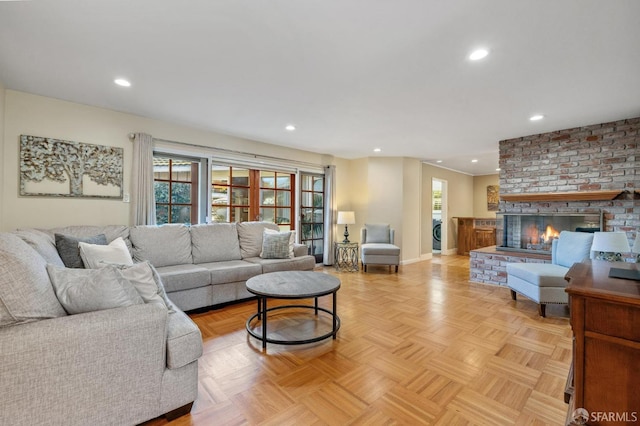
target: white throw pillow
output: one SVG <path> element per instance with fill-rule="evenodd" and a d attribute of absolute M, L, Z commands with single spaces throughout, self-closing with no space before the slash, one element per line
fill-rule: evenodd
<path fill-rule="evenodd" d="M 80 254 L 86 269 L 94 269 L 103 267 L 110 264 L 133 265 L 132 258 L 124 241 L 120 236 L 107 245 L 100 245 L 78 242 Z"/>
<path fill-rule="evenodd" d="M 263 231 L 263 248 L 261 252 L 260 257 L 265 258 L 264 247 L 265 249 L 264 236 L 267 235 L 282 235 L 289 234 L 288 249 L 288 258 L 294 258 L 295 231 L 282 231 L 284 232 L 273 230 L 274 229 L 265 228 Z M 266 258 L 270 258 L 267 254 Z"/>

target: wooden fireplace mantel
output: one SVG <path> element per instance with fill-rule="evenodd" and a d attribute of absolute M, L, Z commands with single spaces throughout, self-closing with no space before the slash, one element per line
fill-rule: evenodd
<path fill-rule="evenodd" d="M 619 190 L 604 190 L 602 191 L 563 192 L 543 193 L 529 193 L 507 194 L 501 194 L 500 197 L 503 201 L 516 202 L 539 201 L 585 201 L 608 200 L 612 200 L 624 192 Z"/>

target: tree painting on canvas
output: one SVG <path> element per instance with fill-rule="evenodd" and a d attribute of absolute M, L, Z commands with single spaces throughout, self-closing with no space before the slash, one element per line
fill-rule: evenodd
<path fill-rule="evenodd" d="M 94 198 L 122 198 L 123 156 L 123 149 L 119 148 L 41 137 L 21 135 L 20 142 L 20 195 L 29 196 L 87 197 Z"/>

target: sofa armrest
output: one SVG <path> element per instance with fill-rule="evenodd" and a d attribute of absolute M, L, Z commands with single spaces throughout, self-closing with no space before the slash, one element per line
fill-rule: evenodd
<path fill-rule="evenodd" d="M 4 406 L 0 413 L 0 424 L 67 424 L 129 424 L 142 422 L 158 415 L 162 376 L 165 368 L 167 310 L 155 304 L 146 304 L 69 316 L 0 328 L 0 398 Z"/>
<path fill-rule="evenodd" d="M 299 257 L 303 256 L 308 255 L 308 247 L 304 244 L 294 243 L 294 257 Z"/>

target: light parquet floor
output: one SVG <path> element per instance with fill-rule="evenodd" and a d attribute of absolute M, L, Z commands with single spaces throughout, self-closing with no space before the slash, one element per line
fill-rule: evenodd
<path fill-rule="evenodd" d="M 318 271 L 338 276 L 342 283 L 338 296 L 338 312 L 343 324 L 336 339 L 302 346 L 269 345 L 265 354 L 259 342 L 247 336 L 245 321 L 256 309 L 255 300 L 191 316 L 203 332 L 204 354 L 199 363 L 199 395 L 190 414 L 173 421 L 170 425 L 396 425 L 562 425 L 568 408 L 562 399 L 571 356 L 571 333 L 566 306 L 548 306 L 547 318 L 539 318 L 535 303 L 525 300 L 512 301 L 508 289 L 469 282 L 469 257 L 444 256 L 400 267 L 398 274 L 390 273 L 387 268 L 370 267 L 367 273 L 337 273 L 331 268 L 319 268 Z M 282 334 L 292 334 L 325 324 L 308 319 L 304 320 L 297 314 L 280 316 L 281 320 L 274 324 Z M 160 417 L 145 424 L 151 426 L 168 424 Z M 325 296 L 320 303 L 329 308 L 331 299 Z"/>

